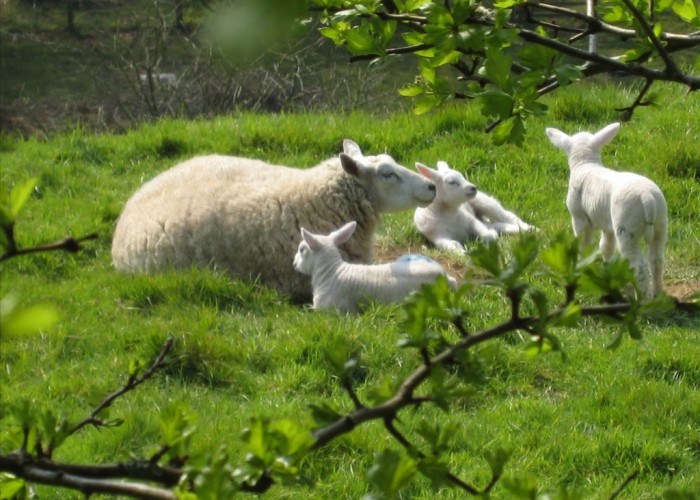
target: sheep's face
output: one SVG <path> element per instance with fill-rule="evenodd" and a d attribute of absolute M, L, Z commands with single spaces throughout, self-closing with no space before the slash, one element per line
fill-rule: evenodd
<path fill-rule="evenodd" d="M 477 188 L 465 178 L 463 174 L 450 168 L 445 162 L 440 161 L 438 163 L 439 171 L 434 170 L 420 163 L 416 163 L 416 167 L 421 174 L 435 183 L 437 190 L 436 201 L 446 206 L 453 207 L 458 207 L 465 202 L 474 198 L 477 193 Z"/>
<path fill-rule="evenodd" d="M 417 207 L 424 207 L 429 205 L 436 196 L 436 188 L 433 182 L 417 174 L 398 164 L 391 156 L 384 154 L 373 156 L 363 156 L 356 144 L 351 141 L 345 141 L 345 151 L 340 155 L 341 163 L 346 173 L 355 177 L 363 184 L 368 191 L 373 203 L 380 211 L 389 212 L 405 210 Z M 347 143 L 352 143 L 349 147 Z"/>

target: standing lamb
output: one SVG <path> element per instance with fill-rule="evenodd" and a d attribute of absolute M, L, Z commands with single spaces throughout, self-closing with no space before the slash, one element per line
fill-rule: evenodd
<path fill-rule="evenodd" d="M 344 140 L 344 153 L 307 170 L 267 164 L 258 160 L 214 155 L 193 158 L 178 165 L 149 181 L 129 199 L 117 223 L 112 246 L 112 257 L 116 269 L 131 272 L 156 272 L 171 267 L 211 266 L 226 271 L 231 277 L 249 280 L 259 279 L 261 283 L 274 288 L 298 302 L 309 301 L 311 297 L 310 279 L 294 272 L 291 259 L 296 250 L 301 225 L 317 231 L 329 231 L 352 219 L 358 222 L 357 237 L 342 247 L 341 252 L 348 261 L 369 263 L 373 260 L 375 235 L 382 213 L 428 205 L 435 196 L 435 186 L 421 176 L 398 164 L 389 155 L 364 156 L 356 142 Z"/>
<path fill-rule="evenodd" d="M 456 281 L 447 275 L 440 264 L 426 257 L 414 256 L 399 259 L 392 263 L 369 265 L 344 262 L 339 251 L 338 247 L 349 240 L 356 228 L 354 220 L 328 235 L 320 235 L 311 233 L 302 228 L 301 232 L 302 238 L 293 262 L 294 268 L 300 273 L 311 276 L 313 292 L 313 304 L 315 309 L 327 309 L 333 307 L 343 312 L 358 312 L 360 306 L 372 301 L 388 304 L 400 301 L 424 284 L 434 282 L 438 276 L 443 275 L 447 277 L 452 288 L 456 288 Z"/>
<path fill-rule="evenodd" d="M 435 199 L 428 207 L 415 209 L 414 222 L 418 230 L 438 248 L 462 254 L 466 253 L 463 243 L 468 238 L 478 238 L 488 242 L 498 238 L 499 234 L 512 234 L 533 229 L 533 227 L 523 221 L 513 213 L 505 209 L 498 200 L 480 191 L 459 172 L 450 168 L 446 162 L 438 161 L 438 171 L 416 162 L 417 171 L 436 184 L 437 194 Z"/>
<path fill-rule="evenodd" d="M 667 238 L 667 205 L 663 193 L 657 185 L 647 178 L 634 173 L 613 171 L 603 166 L 601 158 L 601 148 L 612 140 L 620 128 L 620 123 L 612 123 L 594 134 L 583 132 L 570 136 L 554 128 L 547 128 L 546 133 L 553 145 L 563 150 L 567 154 L 570 171 L 569 185 L 566 203 L 571 216 L 574 234 L 583 236 L 581 245 L 591 244 L 593 230 L 601 230 L 602 234 L 599 246 L 603 257 L 606 261 L 611 259 L 617 247 L 622 256 L 628 259 L 635 273 L 642 296 L 649 298 L 663 292 L 664 251 Z M 640 246 L 642 238 L 648 244 L 649 263 Z M 649 264 L 651 268 L 651 290 L 648 286 L 649 274 Z"/>

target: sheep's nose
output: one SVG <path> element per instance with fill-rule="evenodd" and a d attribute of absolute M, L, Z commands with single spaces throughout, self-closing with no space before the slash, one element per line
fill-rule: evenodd
<path fill-rule="evenodd" d="M 477 189 L 475 186 L 470 186 L 468 189 L 467 193 L 469 196 L 473 196 L 476 195 L 478 190 Z"/>

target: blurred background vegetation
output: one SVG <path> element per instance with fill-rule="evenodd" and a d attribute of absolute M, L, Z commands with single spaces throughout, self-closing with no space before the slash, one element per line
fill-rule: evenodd
<path fill-rule="evenodd" d="M 120 131 L 161 116 L 208 117 L 237 110 L 264 112 L 318 111 L 362 109 L 385 114 L 412 105 L 397 94 L 397 89 L 412 80 L 415 70 L 411 61 L 392 56 L 373 63 L 350 63 L 347 51 L 320 37 L 313 20 L 291 26 L 283 20 L 296 17 L 298 3 L 269 0 L 256 12 L 229 9 L 238 3 L 230 0 L 0 0 L 0 130 L 25 135 L 41 135 L 78 125 L 97 131 L 104 130 Z M 247 40 L 256 36 L 275 43 L 256 55 Z M 672 16 L 663 26 L 669 31 L 682 30 L 682 21 Z M 585 1 L 556 2 L 568 8 L 585 11 Z M 609 37 L 600 41 L 603 51 L 621 42 Z M 699 52 L 695 50 L 678 58 L 681 64 L 690 62 Z M 266 17 L 258 31 L 244 30 L 261 22 L 260 16 Z"/>

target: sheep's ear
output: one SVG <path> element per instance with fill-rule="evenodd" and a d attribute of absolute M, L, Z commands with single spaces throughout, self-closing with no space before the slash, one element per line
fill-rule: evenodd
<path fill-rule="evenodd" d="M 416 168 L 420 174 L 434 182 L 443 179 L 439 172 L 426 166 L 426 165 L 416 162 Z"/>
<path fill-rule="evenodd" d="M 356 221 L 350 221 L 339 229 L 333 232 L 330 236 L 336 246 L 340 245 L 348 241 L 354 232 L 356 228 Z"/>
<path fill-rule="evenodd" d="M 348 155 L 354 158 L 360 158 L 363 156 L 360 148 L 358 144 L 351 140 L 345 139 L 343 142 L 343 152 Z"/>
<path fill-rule="evenodd" d="M 309 246 L 312 250 L 316 250 L 321 246 L 321 242 L 317 238 L 315 235 L 309 232 L 303 228 L 301 228 L 301 234 L 303 239 Z"/>
<path fill-rule="evenodd" d="M 449 165 L 444 161 L 438 161 L 437 164 L 438 173 L 444 174 L 450 171 L 451 169 Z"/>
<path fill-rule="evenodd" d="M 608 125 L 599 131 L 594 134 L 593 139 L 594 144 L 601 147 L 609 143 L 616 135 L 620 128 L 620 123 L 616 122 Z"/>
<path fill-rule="evenodd" d="M 342 167 L 346 173 L 354 177 L 360 178 L 363 171 L 364 167 L 358 160 L 345 153 L 340 153 L 340 159 Z"/>
<path fill-rule="evenodd" d="M 546 128 L 546 133 L 553 145 L 568 152 L 569 146 L 570 136 L 559 130 L 555 128 Z"/>

